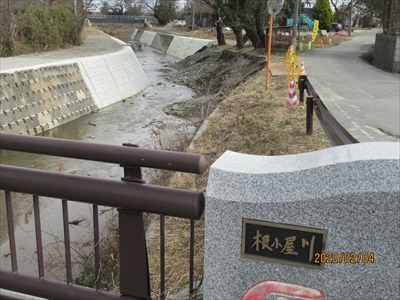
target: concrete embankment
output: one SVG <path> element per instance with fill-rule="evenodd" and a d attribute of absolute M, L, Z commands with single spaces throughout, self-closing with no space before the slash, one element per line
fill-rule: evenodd
<path fill-rule="evenodd" d="M 31 66 L 26 68 L 6 69 L 1 69 L 0 98 L 0 117 L 1 131 L 6 132 L 32 135 L 41 133 L 52 128 L 73 120 L 79 117 L 131 96 L 146 88 L 148 80 L 130 46 L 120 47 L 119 51 L 102 55 L 79 58 L 75 58 Z"/>
<path fill-rule="evenodd" d="M 212 40 L 200 39 L 178 36 L 171 35 L 159 33 L 149 31 L 145 31 L 138 29 L 132 31 L 130 36 L 130 40 L 134 42 L 138 42 L 155 48 L 180 59 L 184 59 L 188 56 L 192 55 L 202 48 L 202 47 L 211 45 L 214 41 Z"/>
<path fill-rule="evenodd" d="M 147 87 L 148 81 L 132 48 L 120 41 L 106 35 L 106 39 L 113 39 L 119 44 L 115 52 L 99 55 L 65 59 L 61 59 L 57 61 L 42 59 L 39 64 L 33 65 L 29 62 L 26 67 L 16 64 L 19 67 L 11 68 L 2 66 L 0 86 L 0 131 L 12 133 L 35 135 L 122 100 L 138 93 Z M 209 40 L 191 39 L 135 29 L 131 34 L 131 39 L 150 46 L 181 59 L 194 53 L 204 46 L 213 43 Z M 12 58 L 17 61 L 18 57 Z"/>

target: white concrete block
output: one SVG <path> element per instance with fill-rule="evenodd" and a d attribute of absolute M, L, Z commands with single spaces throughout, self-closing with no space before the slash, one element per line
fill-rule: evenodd
<path fill-rule="evenodd" d="M 144 31 L 140 39 L 140 43 L 142 43 L 150 46 L 152 43 L 156 34 L 155 32 L 145 31 Z"/>
<path fill-rule="evenodd" d="M 130 35 L 129 40 L 133 41 L 138 31 L 137 27 L 136 29 L 133 29 Z"/>

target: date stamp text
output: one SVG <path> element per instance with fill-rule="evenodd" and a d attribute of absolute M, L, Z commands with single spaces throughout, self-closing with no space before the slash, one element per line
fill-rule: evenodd
<path fill-rule="evenodd" d="M 349 252 L 343 253 L 331 252 L 333 253 L 327 252 L 322 252 L 320 253 L 318 252 L 314 254 L 314 262 L 319 264 L 320 263 L 350 263 L 354 264 L 361 263 L 374 263 L 375 261 L 374 252 L 368 253 L 367 252 L 361 253 Z"/>

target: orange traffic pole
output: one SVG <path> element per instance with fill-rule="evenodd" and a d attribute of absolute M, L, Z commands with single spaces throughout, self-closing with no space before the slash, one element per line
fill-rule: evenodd
<path fill-rule="evenodd" d="M 273 18 L 273 14 L 270 14 L 269 23 L 268 43 L 267 53 L 267 57 L 266 76 L 266 85 L 265 89 L 267 92 L 268 88 L 269 79 L 270 65 L 271 45 L 272 43 L 272 28 Z"/>

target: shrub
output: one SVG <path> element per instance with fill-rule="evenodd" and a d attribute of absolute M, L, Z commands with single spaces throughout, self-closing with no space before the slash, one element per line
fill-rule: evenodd
<path fill-rule="evenodd" d="M 332 10 L 330 4 L 328 0 L 317 0 L 315 6 L 312 8 L 313 14 L 315 20 L 319 20 L 319 28 L 327 30 L 329 33 L 332 29 L 332 23 L 334 19 Z"/>
<path fill-rule="evenodd" d="M 33 50 L 40 51 L 53 49 L 64 48 L 69 45 L 77 45 L 81 44 L 81 27 L 78 20 L 70 7 L 62 5 L 49 8 L 31 8 L 19 21 L 17 35 L 20 40 Z"/>
<path fill-rule="evenodd" d="M 8 39 L 2 39 L 0 47 L 0 54 L 3 56 L 11 56 L 36 51 L 53 50 L 67 47 L 71 45 L 80 45 L 82 42 L 82 27 L 78 19 L 75 15 L 71 7 L 64 5 L 40 8 L 30 8 L 26 13 L 15 16 L 15 35 L 6 37 Z"/>

